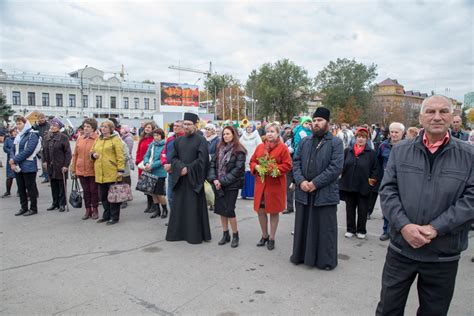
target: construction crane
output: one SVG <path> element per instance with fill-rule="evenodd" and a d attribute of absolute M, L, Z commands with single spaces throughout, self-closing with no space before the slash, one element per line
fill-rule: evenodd
<path fill-rule="evenodd" d="M 212 62 L 209 62 L 209 70 L 207 71 L 200 70 L 187 67 L 176 66 L 172 65 L 168 67 L 170 69 L 182 71 L 198 73 L 206 75 L 208 77 L 210 77 L 212 74 Z"/>

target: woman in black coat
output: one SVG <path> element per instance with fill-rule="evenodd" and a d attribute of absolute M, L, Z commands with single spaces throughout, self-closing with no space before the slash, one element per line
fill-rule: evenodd
<path fill-rule="evenodd" d="M 55 117 L 50 123 L 50 132 L 45 137 L 43 144 L 43 168 L 47 168 L 50 181 L 53 201 L 51 206 L 46 210 L 51 211 L 57 209 L 61 212 L 65 211 L 66 201 L 66 180 L 68 176 L 68 169 L 71 162 L 72 155 L 68 136 L 67 136 L 59 131 L 64 126 L 60 120 Z"/>
<path fill-rule="evenodd" d="M 345 149 L 344 156 L 344 165 L 339 189 L 343 192 L 346 204 L 346 209 L 347 231 L 344 237 L 351 238 L 355 233 L 358 239 L 365 239 L 367 233 L 366 228 L 367 216 L 369 205 L 369 200 L 372 189 L 378 181 L 378 165 L 376 157 L 376 152 L 367 145 L 369 132 L 366 128 L 362 127 L 356 130 L 355 137 L 356 143 L 352 146 Z M 356 210 L 357 212 L 357 225 L 356 222 Z"/>
<path fill-rule="evenodd" d="M 223 228 L 223 237 L 218 243 L 220 246 L 230 242 L 230 236 L 228 228 L 229 221 L 233 232 L 231 247 L 234 248 L 238 246 L 239 242 L 239 237 L 237 227 L 237 222 L 235 212 L 235 207 L 239 189 L 243 187 L 245 171 L 246 151 L 244 147 L 240 144 L 238 135 L 233 127 L 227 125 L 222 132 L 222 139 L 218 145 L 214 156 L 211 161 L 208 177 L 208 181 L 212 184 L 215 192 L 215 203 L 214 212 L 221 216 L 221 221 Z"/>

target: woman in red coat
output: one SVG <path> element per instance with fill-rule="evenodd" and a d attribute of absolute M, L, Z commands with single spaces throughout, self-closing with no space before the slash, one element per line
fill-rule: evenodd
<path fill-rule="evenodd" d="M 287 146 L 281 141 L 280 132 L 280 125 L 277 123 L 271 123 L 266 126 L 266 138 L 263 144 L 258 145 L 251 159 L 250 164 L 251 173 L 255 175 L 255 185 L 254 210 L 258 213 L 260 226 L 262 231 L 262 238 L 257 244 L 258 248 L 267 244 L 268 250 L 273 250 L 275 246 L 275 236 L 279 220 L 279 213 L 283 211 L 286 207 L 286 173 L 291 172 L 292 162 Z M 276 169 L 272 171 L 273 167 L 267 168 L 260 165 L 258 159 L 266 156 L 268 154 L 269 160 L 274 159 Z M 267 170 L 264 177 L 263 183 L 258 171 L 263 171 L 263 168 Z M 268 232 L 268 219 L 267 214 L 270 214 L 270 235 Z"/>
<path fill-rule="evenodd" d="M 135 164 L 138 166 L 143 160 L 148 149 L 150 143 L 154 140 L 152 132 L 157 127 L 154 121 L 148 121 L 144 123 L 144 127 L 143 131 L 140 135 L 139 142 L 137 147 L 136 158 Z M 145 209 L 145 213 L 150 213 L 154 211 L 152 207 L 153 205 L 153 200 L 151 195 L 147 195 L 147 208 Z M 138 171 L 139 176 L 141 175 L 142 171 L 140 168 Z"/>

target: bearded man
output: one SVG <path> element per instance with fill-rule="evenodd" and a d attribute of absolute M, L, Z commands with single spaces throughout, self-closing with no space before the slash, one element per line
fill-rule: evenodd
<path fill-rule="evenodd" d="M 294 157 L 293 174 L 296 185 L 295 200 L 296 209 L 294 233 L 293 253 L 290 259 L 291 263 L 298 264 L 303 263 L 309 266 L 314 266 L 320 269 L 331 270 L 337 266 L 337 234 L 338 230 L 336 213 L 339 202 L 338 178 L 342 171 L 344 158 L 342 141 L 337 137 L 333 136 L 329 130 L 330 112 L 327 108 L 319 107 L 313 115 L 312 124 L 312 135 L 301 140 L 298 150 Z"/>
<path fill-rule="evenodd" d="M 171 207 L 172 211 L 170 215 L 166 237 L 166 241 L 176 241 L 185 240 L 189 243 L 196 244 L 211 240 L 211 234 L 204 188 L 204 182 L 206 178 L 209 167 L 209 158 L 207 141 L 204 137 L 196 132 L 198 129 L 197 124 L 199 120 L 198 116 L 193 113 L 185 113 L 183 123 L 184 131 L 185 135 L 178 138 L 174 141 L 173 147 L 170 158 L 171 162 L 171 166 L 173 198 Z"/>

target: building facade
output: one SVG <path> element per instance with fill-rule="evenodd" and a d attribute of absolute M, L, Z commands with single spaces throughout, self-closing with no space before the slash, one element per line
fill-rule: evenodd
<path fill-rule="evenodd" d="M 159 110 L 159 98 L 155 84 L 124 81 L 115 76 L 105 79 L 104 72 L 92 67 L 87 67 L 70 73 L 69 76 L 58 76 L 38 74 L 16 73 L 8 73 L 0 69 L 0 91 L 6 96 L 7 104 L 11 105 L 16 115 L 20 114 L 25 115 L 33 111 L 39 111 L 51 116 L 77 118 L 91 117 L 98 118 L 106 118 L 113 117 L 129 119 L 144 119 L 151 118 Z"/>

